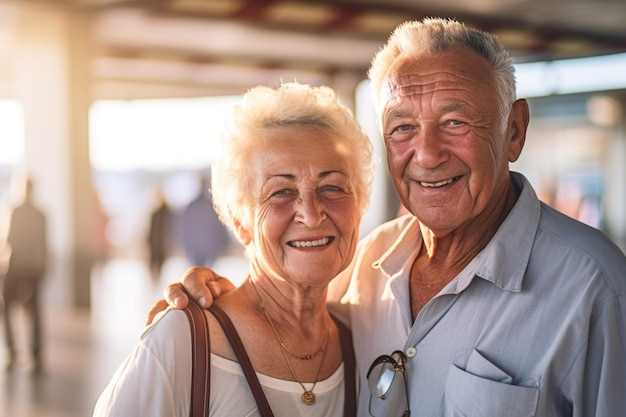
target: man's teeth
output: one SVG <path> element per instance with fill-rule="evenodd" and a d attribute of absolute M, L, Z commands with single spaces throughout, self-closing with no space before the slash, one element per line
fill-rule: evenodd
<path fill-rule="evenodd" d="M 453 182 L 454 178 L 451 179 L 434 183 L 420 182 L 421 186 L 435 188 L 443 186 L 449 184 Z"/>
<path fill-rule="evenodd" d="M 330 242 L 330 238 L 328 236 L 327 238 L 323 238 L 318 240 L 308 241 L 297 241 L 289 242 L 290 246 L 297 247 L 315 247 L 325 245 L 329 243 Z"/>

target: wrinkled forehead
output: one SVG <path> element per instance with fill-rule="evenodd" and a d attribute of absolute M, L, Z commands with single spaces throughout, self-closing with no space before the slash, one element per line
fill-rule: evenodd
<path fill-rule="evenodd" d="M 397 101 L 403 97 L 433 93 L 440 91 L 463 91 L 476 93 L 485 92 L 485 88 L 491 89 L 495 87 L 495 79 L 491 68 L 483 58 L 470 51 L 462 50 L 454 52 L 449 52 L 433 55 L 425 54 L 413 57 L 406 57 L 395 62 L 388 71 L 379 91 L 380 104 L 384 106 L 390 100 Z"/>
<path fill-rule="evenodd" d="M 384 121 L 385 117 L 391 109 L 412 108 L 418 103 L 442 106 L 449 106 L 472 102 L 474 98 L 481 96 L 480 83 L 464 79 L 456 74 L 438 72 L 437 74 L 404 74 L 391 77 L 383 84 L 379 98 L 380 122 Z"/>
<path fill-rule="evenodd" d="M 381 87 L 380 98 L 382 104 L 392 101 L 398 101 L 400 98 L 415 95 L 421 95 L 433 93 L 439 90 L 446 90 L 453 89 L 462 81 L 457 75 L 450 73 L 439 72 L 437 73 L 411 73 L 397 74 L 393 75 L 386 80 Z"/>

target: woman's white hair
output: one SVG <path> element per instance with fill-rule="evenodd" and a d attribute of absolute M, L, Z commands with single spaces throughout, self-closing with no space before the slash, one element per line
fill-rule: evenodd
<path fill-rule="evenodd" d="M 507 119 L 509 110 L 516 98 L 514 68 L 508 52 L 494 35 L 472 28 L 467 27 L 462 23 L 453 20 L 437 18 L 427 18 L 420 21 L 411 21 L 405 22 L 398 26 L 390 36 L 387 43 L 374 57 L 368 73 L 379 107 L 382 84 L 388 79 L 391 66 L 399 59 L 419 59 L 419 55 L 436 55 L 461 49 L 468 49 L 483 57 L 493 69 L 496 81 L 497 95 L 500 101 L 501 115 L 504 123 Z"/>
<path fill-rule="evenodd" d="M 328 133 L 340 143 L 345 143 L 347 149 L 352 150 L 347 156 L 352 159 L 350 176 L 361 213 L 365 211 L 368 204 L 373 176 L 372 151 L 372 144 L 353 117 L 349 109 L 342 105 L 331 88 L 325 87 L 314 87 L 293 82 L 285 83 L 275 88 L 259 86 L 248 91 L 239 104 L 235 105 L 227 120 L 221 136 L 221 155 L 215 159 L 212 165 L 211 188 L 214 206 L 222 222 L 235 232 L 236 222 L 252 231 L 257 178 L 253 163 L 260 146 L 267 146 L 266 142 L 260 143 L 257 139 L 260 133 L 268 129 L 275 129 L 297 127 L 316 127 Z"/>

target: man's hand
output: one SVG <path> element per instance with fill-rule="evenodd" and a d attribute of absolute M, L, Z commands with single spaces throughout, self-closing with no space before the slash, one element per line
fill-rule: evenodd
<path fill-rule="evenodd" d="M 167 301 L 164 299 L 159 299 L 152 305 L 146 317 L 144 324 L 146 326 L 150 325 L 153 321 L 156 315 L 167 308 L 168 306 Z"/>
<path fill-rule="evenodd" d="M 210 307 L 215 299 L 221 295 L 234 289 L 234 285 L 225 278 L 218 275 L 213 271 L 205 267 L 192 267 L 186 271 L 181 282 L 172 283 L 167 286 L 164 291 L 164 299 L 156 301 L 150 309 L 146 318 L 145 325 L 151 324 L 155 316 L 160 312 L 166 309 L 168 305 L 176 309 L 184 309 L 187 305 L 190 297 L 198 303 L 201 307 L 206 308 Z"/>

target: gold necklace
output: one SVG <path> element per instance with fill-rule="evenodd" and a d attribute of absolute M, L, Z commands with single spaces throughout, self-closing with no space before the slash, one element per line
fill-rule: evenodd
<path fill-rule="evenodd" d="M 288 358 L 287 354 L 290 353 L 280 338 L 279 334 L 268 313 L 264 305 L 259 292 L 253 282 L 252 284 L 257 294 L 259 305 L 272 329 L 281 347 L 281 351 L 290 372 L 295 381 L 301 386 L 304 391 L 301 397 L 301 401 L 306 405 L 311 405 L 315 403 L 316 399 L 315 395 L 313 391 L 319 378 L 326 354 L 329 335 L 329 330 L 327 322 L 326 324 L 326 335 L 321 348 L 314 355 L 308 355 L 302 358 L 313 358 L 322 352 L 322 356 L 318 370 L 312 386 L 308 391 L 304 385 L 297 377 Z"/>
<path fill-rule="evenodd" d="M 311 360 L 315 358 L 320 354 L 323 353 L 328 341 L 329 335 L 328 325 L 326 328 L 326 332 L 324 340 L 320 346 L 320 347 L 315 353 L 307 355 L 301 356 L 296 355 L 287 349 L 283 342 L 278 337 L 278 340 L 283 350 L 292 357 L 297 359 L 304 360 Z"/>

